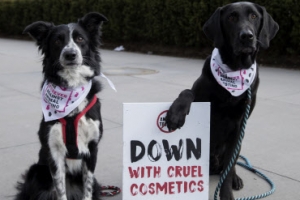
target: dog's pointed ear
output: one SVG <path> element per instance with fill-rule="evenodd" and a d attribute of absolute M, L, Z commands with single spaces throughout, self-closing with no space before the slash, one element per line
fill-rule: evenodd
<path fill-rule="evenodd" d="M 29 25 L 24 29 L 23 34 L 27 34 L 28 33 L 37 43 L 39 47 L 48 34 L 50 30 L 54 27 L 54 24 L 52 23 L 42 21 L 38 21 Z"/>
<path fill-rule="evenodd" d="M 256 6 L 261 13 L 262 15 L 261 26 L 259 32 L 259 38 L 258 36 L 259 43 L 262 48 L 267 49 L 269 46 L 270 41 L 274 38 L 279 29 L 279 26 L 267 12 L 265 8 L 266 7 L 261 6 L 256 4 Z"/>
<path fill-rule="evenodd" d="M 83 18 L 79 19 L 79 23 L 89 32 L 93 32 L 98 31 L 100 27 L 103 22 L 107 22 L 108 20 L 105 16 L 99 13 L 94 12 L 86 14 Z"/>
<path fill-rule="evenodd" d="M 222 7 L 220 7 L 216 9 L 216 10 L 213 14 L 206 22 L 203 27 L 203 30 L 205 34 L 208 38 L 214 42 L 214 46 L 216 47 L 220 47 L 223 44 L 224 40 L 222 32 L 221 23 L 221 13 Z"/>

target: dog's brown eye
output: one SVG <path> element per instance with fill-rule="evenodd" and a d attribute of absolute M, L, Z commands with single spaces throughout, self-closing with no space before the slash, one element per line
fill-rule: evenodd
<path fill-rule="evenodd" d="M 229 21 L 235 21 L 235 16 L 234 15 L 230 15 L 228 18 Z"/>
<path fill-rule="evenodd" d="M 80 43 L 83 42 L 84 39 L 83 38 L 79 36 L 79 37 L 76 38 L 76 42 Z"/>
<path fill-rule="evenodd" d="M 257 17 L 257 15 L 252 13 L 251 15 L 251 19 L 256 19 Z"/>
<path fill-rule="evenodd" d="M 56 41 L 55 39 L 55 45 L 59 46 L 60 44 L 61 46 L 61 42 L 58 38 Z"/>

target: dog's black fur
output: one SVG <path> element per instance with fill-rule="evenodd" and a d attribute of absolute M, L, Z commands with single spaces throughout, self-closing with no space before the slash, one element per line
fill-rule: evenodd
<path fill-rule="evenodd" d="M 97 160 L 98 144 L 102 135 L 103 129 L 100 108 L 100 102 L 98 98 L 94 105 L 80 120 L 86 121 L 79 124 L 80 128 L 86 131 L 81 133 L 84 139 L 78 138 L 80 140 L 84 140 L 86 151 L 82 152 L 79 147 L 78 155 L 79 159 L 73 160 L 66 158 L 68 151 L 61 140 L 62 136 L 61 123 L 57 120 L 46 122 L 42 118 L 38 133 L 41 145 L 38 162 L 30 167 L 24 176 L 24 181 L 18 184 L 17 188 L 19 191 L 15 199 L 20 200 L 99 200 L 101 189 L 96 179 L 93 175 Z M 78 114 L 93 98 L 101 89 L 101 83 L 93 78 L 100 73 L 100 56 L 99 52 L 100 42 L 100 25 L 107 20 L 104 16 L 98 13 L 89 13 L 75 23 L 65 24 L 56 26 L 52 23 L 40 21 L 32 23 L 25 28 L 24 33 L 27 33 L 35 39 L 37 44 L 43 55 L 43 69 L 44 81 L 51 82 L 58 86 L 69 88 L 70 87 L 77 87 L 91 80 L 92 80 L 92 87 L 83 103 L 70 113 L 65 119 L 70 125 Z M 66 138 L 74 136 L 75 128 L 71 126 L 67 129 Z"/>
<path fill-rule="evenodd" d="M 191 90 L 188 89 L 181 92 L 178 98 L 174 101 L 169 110 L 166 117 L 166 124 L 170 130 L 174 130 L 183 126 L 192 102 L 211 102 L 210 165 L 210 174 L 220 174 L 228 164 L 231 157 L 240 132 L 241 124 L 247 102 L 247 97 L 246 92 L 237 97 L 233 96 L 221 86 L 217 82 L 211 73 L 210 64 L 211 55 L 206 60 L 201 75 L 195 82 Z M 274 38 L 279 28 L 278 25 L 266 11 L 265 8 L 256 4 L 245 2 L 240 2 L 219 7 L 204 25 L 203 29 L 206 36 L 214 42 L 214 46 L 219 49 L 222 61 L 226 64 L 233 70 L 248 69 L 255 61 L 259 48 L 268 48 L 270 40 Z M 232 189 L 240 190 L 243 186 L 242 179 L 236 174 L 235 165 L 229 173 L 222 186 L 220 192 L 221 200 L 234 200 Z M 251 86 L 252 93 L 251 100 L 251 108 L 250 113 L 253 111 L 256 100 L 256 95 L 259 83 L 258 70 L 255 79 Z"/>

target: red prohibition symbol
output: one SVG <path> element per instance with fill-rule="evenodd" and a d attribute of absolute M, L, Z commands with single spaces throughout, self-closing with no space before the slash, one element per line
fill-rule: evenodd
<path fill-rule="evenodd" d="M 157 120 L 157 126 L 159 129 L 161 131 L 165 133 L 170 133 L 175 131 L 169 131 L 166 125 L 165 118 L 168 111 L 169 110 L 164 110 L 166 111 L 161 112 L 158 117 Z"/>

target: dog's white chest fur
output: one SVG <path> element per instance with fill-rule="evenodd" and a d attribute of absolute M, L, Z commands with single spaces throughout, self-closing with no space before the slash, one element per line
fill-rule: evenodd
<path fill-rule="evenodd" d="M 93 141 L 98 141 L 99 135 L 100 135 L 99 130 L 99 128 L 100 122 L 97 120 L 88 119 L 84 116 L 82 116 L 78 124 L 78 131 L 77 142 L 80 155 L 81 154 L 89 154 L 88 145 L 89 142 L 95 140 Z"/>
<path fill-rule="evenodd" d="M 71 173 L 75 173 L 82 169 L 82 159 L 66 159 L 66 154 L 67 156 L 68 151 L 65 144 L 63 140 L 63 135 L 62 124 L 59 122 L 55 123 L 50 129 L 49 134 L 49 145 L 51 154 L 54 160 L 58 161 L 59 160 L 65 160 L 67 166 L 66 170 L 67 170 Z M 100 124 L 100 120 L 95 120 L 88 118 L 84 115 L 80 119 L 78 123 L 77 132 L 77 146 L 79 154 L 83 154 L 89 156 L 90 153 L 88 147 L 89 142 L 93 141 L 97 142 L 99 140 L 100 134 L 99 128 Z M 87 100 L 84 100 L 69 116 L 75 115 L 80 112 L 85 108 L 87 104 Z M 65 133 L 68 134 L 76 134 L 74 133 Z M 59 163 L 62 164 L 64 163 Z"/>

